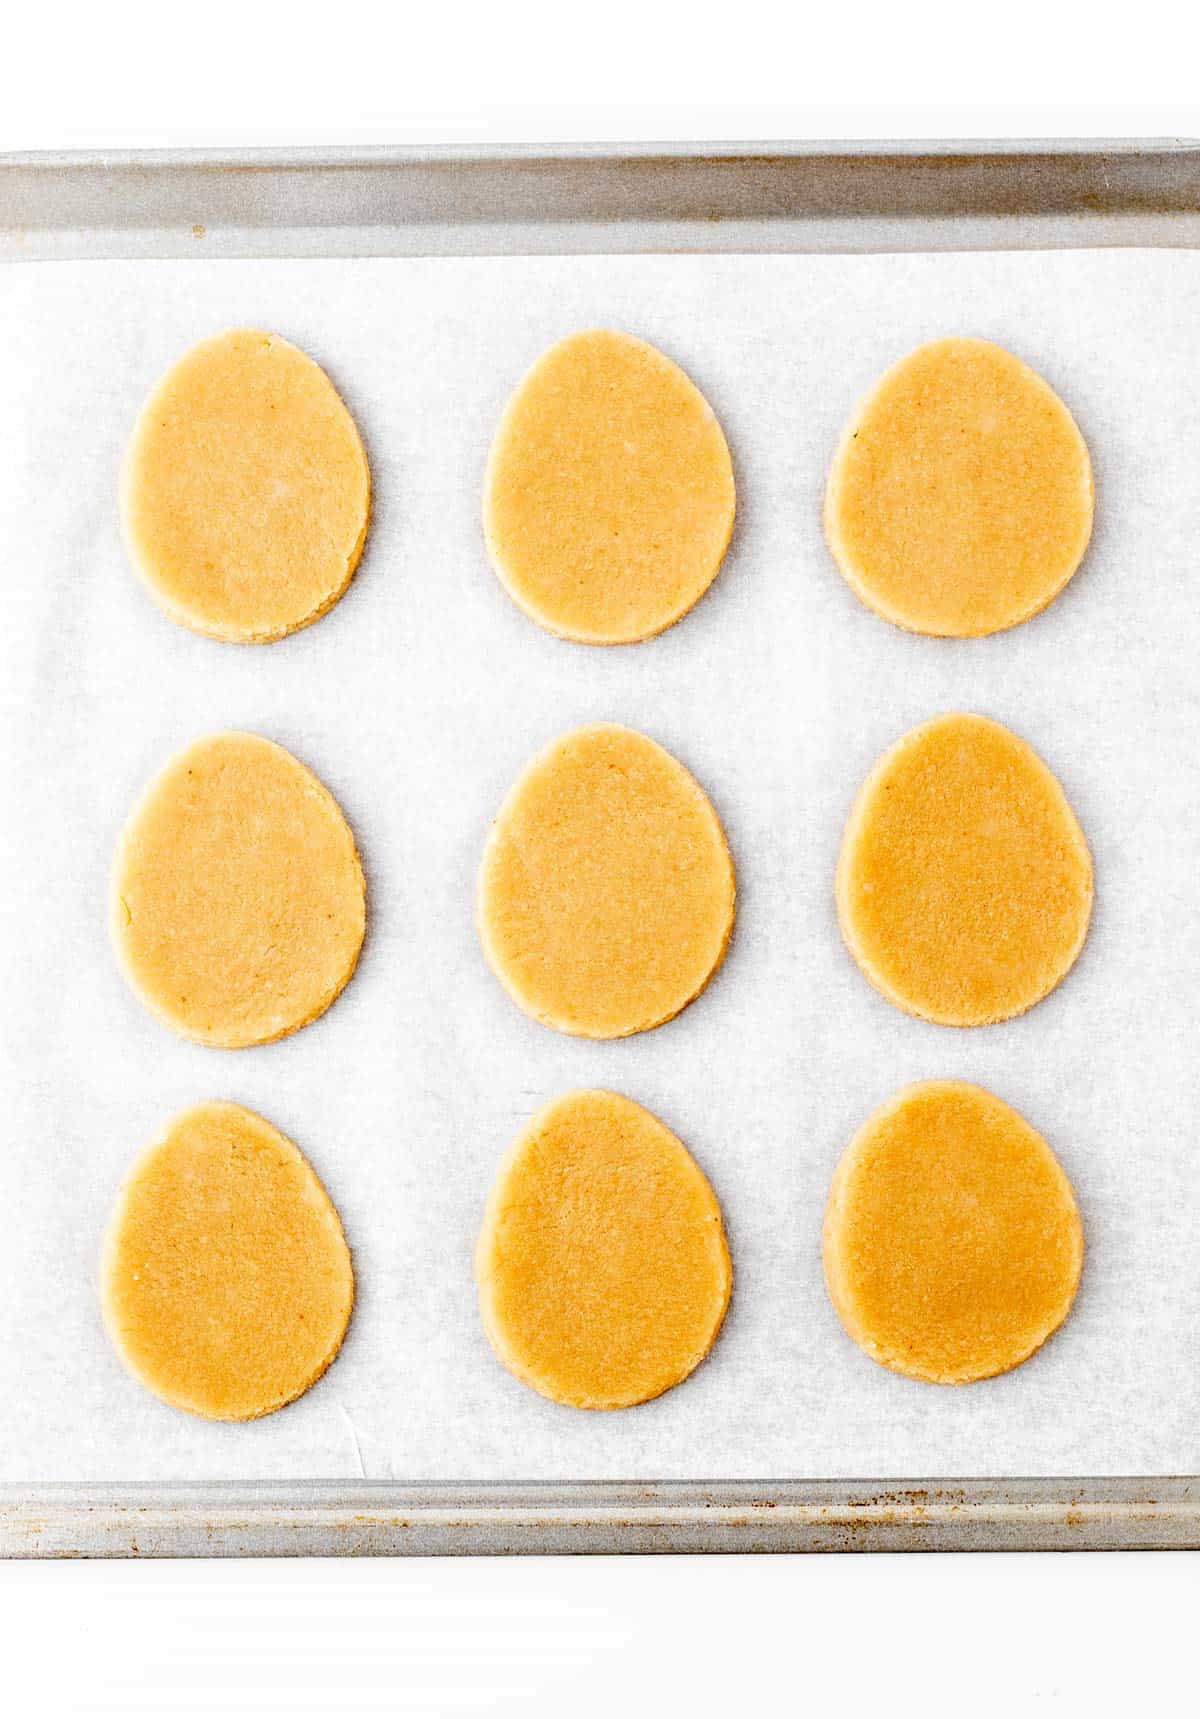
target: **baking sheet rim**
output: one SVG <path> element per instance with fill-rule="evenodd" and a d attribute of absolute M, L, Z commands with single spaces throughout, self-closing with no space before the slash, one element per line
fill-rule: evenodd
<path fill-rule="evenodd" d="M 0 1556 L 7 1558 L 676 1552 L 879 1550 L 1183 1549 L 1200 1547 L 1200 1475 L 1193 1476 L 1021 1479 L 610 1483 L 382 1484 L 319 1482 L 192 1485 L 0 1485 Z M 370 149 L 73 152 L 0 155 L 0 170 L 17 176 L 48 172 L 71 179 L 108 169 L 150 175 L 190 168 L 273 174 L 320 168 L 404 171 L 422 164 L 476 163 L 506 169 L 534 160 L 584 174 L 597 163 L 654 164 L 665 174 L 708 162 L 818 164 L 832 156 L 878 159 L 901 175 L 925 158 L 1001 158 L 1016 169 L 1049 158 L 1087 165 L 1110 155 L 1164 173 L 1197 152 L 1191 140 L 1115 140 L 636 145 L 386 147 Z M 121 256 L 111 209 L 68 255 Z M 1115 214 L 1139 219 L 1136 207 L 1054 218 L 1103 224 Z M 1052 241 L 1085 248 L 1092 240 L 1075 226 Z M 46 254 L 18 244 L 7 251 L 15 262 Z M 1133 243 L 1169 243 L 1148 227 Z M 713 231 L 708 250 L 730 249 Z M 1177 210 L 1151 218 L 1170 222 L 1187 215 Z M 0 230 L 8 225 L 0 181 Z M 1200 243 L 1187 229 L 1175 243 Z M 1023 219 L 1017 206 L 997 219 Z M 805 217 L 782 211 L 780 222 Z M 246 254 L 234 241 L 226 254 Z"/>
<path fill-rule="evenodd" d="M 17 1558 L 103 1557 L 420 1556 L 550 1554 L 1187 1549 L 1200 1545 L 1200 1477 L 1013 1480 L 612 1484 L 605 1483 L 432 1485 L 323 1483 L 180 1487 L 52 1485 L 27 1494 L 20 1487 L 0 1487 L 0 1557 Z"/>

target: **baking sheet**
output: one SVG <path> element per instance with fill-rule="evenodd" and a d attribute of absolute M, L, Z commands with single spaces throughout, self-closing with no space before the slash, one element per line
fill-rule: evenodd
<path fill-rule="evenodd" d="M 85 257 L 332 257 L 667 252 L 860 252 L 1200 246 L 1200 144 L 1176 138 L 1123 140 L 708 143 L 569 145 L 513 144 L 24 153 L 0 156 L 0 257 L 21 260 Z"/>
<path fill-rule="evenodd" d="M 7 1103 L 0 1190 L 10 1225 L 0 1275 L 9 1328 L 0 1358 L 0 1480 L 509 1479 L 1162 1473 L 1196 1468 L 1199 1418 L 1195 1003 L 1200 953 L 1192 896 L 1199 831 L 1196 558 L 1200 258 L 1188 252 L 864 257 L 711 257 L 34 264 L 0 273 L 0 505 L 8 577 L 0 650 L 0 877 L 6 981 L 0 1006 L 0 1087 Z M 736 1271 L 735 1301 L 713 1356 L 684 1386 L 633 1412 L 589 1416 L 544 1403 L 494 1362 L 476 1318 L 470 1257 L 487 1187 L 510 1136 L 546 1097 L 581 1083 L 614 1086 L 653 1108 L 689 1143 L 723 1200 Z M 370 934 L 356 979 L 323 1021 L 276 1046 L 228 1054 L 178 1042 L 127 993 L 106 946 L 105 891 L 112 844 L 139 787 L 189 738 L 224 725 L 259 729 L 296 751 L 335 791 L 359 837 L 370 888 Z M 909 638 L 862 609 L 832 567 L 819 532 L 825 464 L 853 401 L 889 361 L 920 340 L 954 329 L 997 338 L 1043 370 L 1077 414 L 1097 465 L 1098 527 L 1085 567 L 1049 612 L 1010 635 L 960 642 Z M 615 1045 L 569 1040 L 525 1020 L 486 969 L 473 932 L 473 879 L 488 820 L 527 756 L 563 728 L 608 716 L 644 729 L 679 755 L 710 791 L 738 864 L 740 914 L 730 957 L 705 996 L 667 1027 Z M 841 827 L 855 789 L 877 753 L 915 721 L 953 706 L 987 711 L 1029 739 L 1061 777 L 1094 848 L 1098 903 L 1085 956 L 1060 990 L 1021 1021 L 962 1034 L 906 1019 L 872 992 L 840 945 L 831 891 Z M 477 499 L 489 438 L 508 391 L 532 359 L 560 334 L 602 322 L 642 333 L 684 364 L 721 414 L 739 475 L 739 526 L 722 575 L 694 613 L 656 642 L 607 652 L 552 640 L 515 610 L 486 566 Z M 101 1332 L 93 1278 L 111 1198 L 132 1157 L 175 1108 L 214 1095 L 259 1108 L 308 1153 L 341 1211 L 356 1260 L 360 1302 L 342 1357 L 299 1404 L 250 1427 L 213 1426 L 166 1409 L 123 1373 Z M 364 430 L 377 491 L 373 535 L 348 597 L 316 628 L 264 649 L 193 638 L 159 615 L 127 568 L 114 513 L 121 442 L 150 383 L 196 337 L 237 322 L 276 328 L 326 365 Z M 1008 1378 L 953 1391 L 922 1386 L 878 1370 L 844 1336 L 822 1288 L 819 1229 L 830 1172 L 859 1121 L 900 1083 L 932 1075 L 978 1079 L 1015 1105 L 1050 1139 L 1078 1190 L 1089 1245 L 1073 1317 L 1042 1353 Z"/>

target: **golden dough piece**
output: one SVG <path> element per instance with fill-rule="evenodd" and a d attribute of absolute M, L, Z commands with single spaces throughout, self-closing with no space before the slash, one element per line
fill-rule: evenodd
<path fill-rule="evenodd" d="M 1093 896 L 1092 862 L 1085 837 L 1057 779 L 1033 750 L 1005 727 L 977 714 L 941 715 L 905 735 L 878 760 L 858 795 L 845 832 L 837 873 L 837 905 L 845 942 L 865 975 L 890 1001 L 911 1014 L 945 1025 L 973 1027 L 1019 1015 L 1048 994 L 1070 970 L 1086 938 Z"/>
<path fill-rule="evenodd" d="M 478 924 L 485 955 L 497 976 L 526 1014 L 559 1031 L 597 1039 L 615 1038 L 652 1028 L 675 1016 L 702 991 L 723 959 L 733 924 L 735 889 L 733 866 L 718 817 L 697 782 L 674 757 L 644 735 L 616 724 L 599 724 L 563 735 L 534 758 L 506 797 L 487 840 L 480 874 Z"/>
<path fill-rule="evenodd" d="M 218 1421 L 250 1420 L 279 1409 L 306 1391 L 329 1366 L 342 1344 L 355 1298 L 351 1259 L 337 1212 L 313 1170 L 294 1144 L 256 1113 L 230 1103 L 206 1102 L 178 1115 L 135 1165 L 122 1189 L 107 1235 L 102 1264 L 102 1302 L 106 1326 L 127 1368 L 153 1392 L 175 1407 Z"/>
<path fill-rule="evenodd" d="M 1046 1141 L 1013 1109 L 979 1086 L 957 1081 L 928 1081 L 905 1087 L 871 1116 L 852 1140 L 835 1172 L 824 1223 L 824 1267 L 830 1295 L 846 1331 L 877 1363 L 908 1376 L 937 1383 L 963 1383 L 1003 1373 L 1027 1359 L 1063 1322 L 1073 1302 L 1082 1267 L 1083 1233 L 1071 1184 Z"/>
<path fill-rule="evenodd" d="M 623 333 L 598 330 L 573 335 L 546 351 L 523 380 L 504 413 L 490 453 L 485 486 L 485 529 L 490 558 L 506 590 L 528 616 L 555 634 L 584 643 L 617 644 L 647 639 L 678 621 L 704 594 L 720 567 L 732 534 L 736 499 L 732 466 L 722 429 L 706 400 L 682 370 L 653 346 Z"/>
<path fill-rule="evenodd" d="M 1047 607 L 1077 570 L 1088 544 L 1093 520 L 1093 481 L 1087 446 L 1069 410 L 1041 377 L 1015 356 L 985 340 L 955 337 L 924 345 L 888 370 L 851 420 L 835 457 L 827 492 L 825 516 L 827 540 L 841 571 L 858 596 L 883 617 L 914 632 L 945 636 L 980 636 L 1012 627 Z"/>
<path fill-rule="evenodd" d="M 688 1376 L 706 1356 L 721 1326 L 731 1294 L 732 1273 L 719 1205 L 707 1179 L 679 1139 L 646 1109 L 615 1092 L 566 1092 L 536 1115 L 510 1149 L 490 1195 L 475 1258 L 483 1323 L 498 1358 L 517 1378 L 558 1403 L 588 1409 L 621 1409 L 656 1397 Z"/>
<path fill-rule="evenodd" d="M 319 1017 L 337 997 L 353 973 L 365 932 L 365 887 L 353 836 L 335 800 L 315 775 L 284 749 L 258 735 L 228 731 L 199 740 L 174 757 L 143 795 L 120 839 L 113 873 L 110 920 L 113 943 L 127 980 L 146 1006 L 179 1034 L 214 1047 L 237 1048 L 276 1040 Z"/>
<path fill-rule="evenodd" d="M 241 328 L 208 338 L 187 352 L 159 382 L 138 417 L 122 471 L 122 523 L 132 559 L 153 596 L 173 619 L 194 631 L 231 642 L 269 642 L 306 626 L 324 615 L 345 591 L 362 555 L 370 509 L 370 477 L 364 450 L 353 419 L 325 373 L 306 354 L 276 335 Z"/>

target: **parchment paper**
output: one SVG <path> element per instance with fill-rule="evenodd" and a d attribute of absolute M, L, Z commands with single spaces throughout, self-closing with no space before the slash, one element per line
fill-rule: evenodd
<path fill-rule="evenodd" d="M 821 1477 L 1183 1472 L 1200 1468 L 1200 1159 L 1197 1137 L 1200 576 L 1200 255 L 1117 252 L 938 256 L 40 264 L 0 272 L 0 491 L 4 576 L 0 648 L 1 1041 L 0 1474 L 4 1479 Z M 485 1194 L 509 1138 L 544 1099 L 582 1083 L 615 1087 L 649 1105 L 689 1143 L 723 1200 L 737 1276 L 731 1315 L 709 1363 L 654 1405 L 606 1416 L 556 1408 L 509 1377 L 492 1357 L 477 1319 L 471 1256 Z M 179 746 L 226 725 L 260 730 L 297 752 L 335 791 L 358 835 L 369 879 L 370 933 L 357 977 L 325 1019 L 274 1047 L 228 1054 L 182 1043 L 147 1014 L 120 980 L 106 940 L 105 891 L 113 843 L 138 790 Z M 577 1042 L 528 1022 L 485 968 L 473 927 L 474 874 L 488 821 L 524 760 L 558 731 L 603 717 L 640 727 L 678 754 L 705 784 L 726 824 L 738 871 L 740 912 L 730 957 L 711 988 L 673 1024 L 619 1044 Z M 829 561 L 819 524 L 826 463 L 851 405 L 885 366 L 923 338 L 972 331 L 1007 344 L 1045 373 L 1075 411 L 1095 457 L 1099 516 L 1086 566 L 1047 613 L 1008 635 L 961 643 L 907 637 L 860 606 Z M 1020 1022 L 962 1033 L 908 1020 L 873 992 L 841 946 L 833 905 L 834 862 L 851 797 L 876 754 L 916 721 L 955 706 L 986 711 L 1026 736 L 1061 777 L 1095 851 L 1098 899 L 1087 951 L 1064 986 Z M 724 571 L 696 611 L 656 642 L 608 651 L 554 641 L 517 612 L 489 570 L 481 540 L 479 491 L 488 442 L 508 391 L 548 342 L 596 323 L 638 331 L 681 361 L 719 411 L 737 463 L 740 521 Z M 360 1300 L 342 1358 L 301 1402 L 249 1427 L 210 1425 L 164 1407 L 123 1372 L 103 1333 L 94 1284 L 98 1246 L 115 1191 L 132 1158 L 177 1108 L 212 1095 L 255 1106 L 307 1152 L 341 1210 L 356 1260 Z M 843 1334 L 822 1286 L 819 1231 L 830 1173 L 859 1122 L 901 1083 L 930 1075 L 974 1078 L 1012 1102 L 1054 1145 L 1080 1196 L 1089 1250 L 1076 1311 L 1040 1356 L 1002 1380 L 954 1390 L 908 1382 L 873 1366 Z M 122 438 L 160 371 L 199 336 L 237 323 L 278 329 L 325 364 L 364 429 L 375 479 L 376 515 L 364 562 L 345 599 L 313 629 L 264 649 L 194 638 L 161 615 L 134 579 L 119 542 L 115 500 Z"/>

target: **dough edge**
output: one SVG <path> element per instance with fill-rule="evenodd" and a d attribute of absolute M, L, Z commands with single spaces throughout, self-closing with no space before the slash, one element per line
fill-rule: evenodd
<path fill-rule="evenodd" d="M 567 642 L 604 646 L 620 646 L 646 642 L 662 634 L 683 619 L 705 596 L 721 571 L 733 537 L 737 513 L 737 487 L 731 454 L 721 421 L 704 393 L 680 365 L 652 343 L 622 330 L 594 326 L 565 336 L 540 353 L 513 387 L 496 427 L 485 466 L 484 489 L 484 533 L 489 562 L 503 589 L 522 613 L 548 633 Z M 596 335 L 615 336 L 645 350 L 675 373 L 700 401 L 719 434 L 729 468 L 733 494 L 727 530 L 710 575 L 701 588 L 659 624 L 645 630 L 616 637 L 601 632 L 563 627 L 562 623 L 543 613 L 527 594 L 518 590 L 506 569 L 494 536 L 491 504 L 494 476 L 501 459 L 501 443 L 505 443 L 521 396 L 540 371 L 563 347 L 578 339 Z"/>
<path fill-rule="evenodd" d="M 250 1049 L 279 1042 L 313 1023 L 332 1007 L 354 976 L 366 938 L 366 894 L 365 877 L 354 831 L 335 797 L 312 769 L 282 745 L 252 730 L 219 730 L 197 738 L 171 755 L 142 789 L 125 820 L 117 840 L 109 876 L 109 939 L 122 976 L 134 996 L 156 1020 L 186 1041 L 221 1050 Z M 196 750 L 220 739 L 250 739 L 274 749 L 304 773 L 309 790 L 317 789 L 319 798 L 330 808 L 349 836 L 350 850 L 363 906 L 364 929 L 347 967 L 328 994 L 299 1021 L 271 1033 L 249 1039 L 217 1034 L 203 1034 L 182 1023 L 145 990 L 128 959 L 123 935 L 128 918 L 120 883 L 133 831 L 167 773 L 182 763 Z"/>
<path fill-rule="evenodd" d="M 835 895 L 839 927 L 847 949 L 861 973 L 882 997 L 910 1017 L 963 1030 L 1014 1020 L 1033 1009 L 1063 983 L 1079 959 L 1089 934 L 1095 893 L 1093 861 L 1088 841 L 1059 779 L 1031 745 L 1004 724 L 979 713 L 955 710 L 941 713 L 906 731 L 877 758 L 857 792 L 844 830 L 835 876 Z M 877 972 L 855 937 L 846 897 L 852 849 L 866 819 L 868 807 L 892 762 L 933 727 L 955 719 L 983 723 L 1014 741 L 1052 788 L 1052 799 L 1064 816 L 1064 823 L 1087 867 L 1088 893 L 1080 933 L 1062 970 L 1050 984 L 1021 1008 L 1009 1013 L 966 1020 L 924 1012 L 892 989 L 883 975 Z"/>
<path fill-rule="evenodd" d="M 102 1244 L 99 1268 L 100 1305 L 103 1325 L 124 1369 L 135 1382 L 169 1407 L 217 1424 L 238 1425 L 265 1418 L 298 1400 L 319 1381 L 337 1358 L 344 1343 L 357 1301 L 357 1278 L 339 1210 L 308 1158 L 292 1140 L 259 1113 L 229 1100 L 201 1100 L 175 1112 L 128 1166 L 111 1209 Z M 116 1267 L 117 1235 L 139 1174 L 168 1143 L 175 1130 L 201 1110 L 218 1110 L 249 1119 L 255 1127 L 265 1127 L 295 1155 L 318 1193 L 323 1210 L 331 1214 L 344 1253 L 349 1282 L 349 1295 L 344 1319 L 326 1355 L 294 1393 L 253 1412 L 239 1415 L 218 1415 L 181 1397 L 167 1394 L 143 1374 L 128 1351 L 110 1305 L 110 1286 Z"/>
<path fill-rule="evenodd" d="M 306 351 L 280 335 L 254 327 L 241 325 L 212 333 L 188 348 L 158 377 L 137 413 L 121 461 L 118 486 L 118 509 L 122 540 L 129 560 L 142 585 L 159 609 L 177 624 L 198 635 L 226 643 L 247 644 L 275 643 L 309 627 L 329 613 L 345 594 L 362 559 L 372 520 L 374 497 L 370 465 L 357 420 L 326 370 Z M 249 335 L 289 349 L 317 369 L 343 409 L 356 443 L 366 484 L 363 524 L 338 583 L 311 611 L 286 625 L 243 628 L 217 624 L 174 599 L 157 581 L 141 550 L 131 523 L 134 460 L 164 389 L 180 364 L 209 346 L 218 344 L 232 335 Z"/>
<path fill-rule="evenodd" d="M 1089 447 L 1070 408 L 1044 376 L 1008 348 L 978 336 L 950 335 L 922 343 L 889 365 L 860 397 L 837 443 L 828 473 L 823 510 L 823 527 L 827 546 L 846 583 L 865 607 L 893 625 L 917 637 L 979 638 L 1011 630 L 1048 609 L 1079 570 L 1088 550 L 1094 528 L 1095 500 L 1094 470 Z M 891 609 L 876 593 L 868 589 L 840 535 L 836 516 L 841 495 L 842 459 L 876 396 L 893 373 L 929 347 L 960 343 L 989 347 L 1001 352 L 1053 400 L 1077 439 L 1083 455 L 1088 507 L 1088 525 L 1075 558 L 1058 584 L 1043 597 L 1000 625 L 960 630 L 918 625 Z"/>
<path fill-rule="evenodd" d="M 686 1380 L 710 1354 L 723 1327 L 733 1292 L 733 1268 L 721 1205 L 709 1179 L 684 1142 L 655 1113 L 628 1096 L 607 1088 L 574 1088 L 556 1095 L 526 1121 L 506 1150 L 496 1170 L 489 1190 L 474 1257 L 480 1312 L 486 1336 L 499 1362 L 511 1375 L 556 1407 L 594 1412 L 613 1412 L 656 1400 Z M 649 1395 L 633 1392 L 603 1400 L 566 1401 L 550 1392 L 526 1367 L 506 1340 L 496 1320 L 489 1293 L 492 1275 L 484 1260 L 491 1247 L 504 1185 L 529 1139 L 562 1107 L 577 1100 L 592 1097 L 616 1101 L 634 1110 L 669 1137 L 672 1145 L 684 1154 L 707 1191 L 715 1219 L 715 1229 L 724 1281 L 720 1308 L 706 1343 L 669 1379 Z"/>
<path fill-rule="evenodd" d="M 489 827 L 478 872 L 476 894 L 476 927 L 488 966 L 522 1014 L 549 1029 L 594 1042 L 611 1042 L 653 1030 L 676 1018 L 703 994 L 721 968 L 731 943 L 737 914 L 737 890 L 736 871 L 721 819 L 702 785 L 685 765 L 657 741 L 637 730 L 620 723 L 594 722 L 567 731 L 551 739 L 528 760 L 508 790 Z M 528 778 L 547 763 L 560 745 L 585 733 L 615 731 L 633 735 L 655 748 L 683 773 L 702 801 L 713 824 L 728 869 L 730 888 L 729 914 L 718 954 L 700 984 L 668 1014 L 619 1031 L 599 1032 L 568 1025 L 548 1013 L 535 1013 L 508 979 L 487 928 L 484 907 L 484 882 L 494 847 L 500 838 L 500 824 L 511 802 L 518 797 Z"/>
<path fill-rule="evenodd" d="M 1024 1116 L 988 1089 L 975 1082 L 934 1078 L 908 1083 L 872 1111 L 858 1129 L 840 1157 L 830 1186 L 822 1228 L 822 1263 L 827 1288 L 833 1307 L 848 1336 L 871 1360 L 888 1371 L 927 1384 L 950 1386 L 983 1382 L 1015 1370 L 1036 1354 L 1065 1323 L 1073 1308 L 1081 1279 L 1085 1249 L 1082 1221 L 1073 1186 L 1052 1147 Z M 965 1370 L 935 1374 L 904 1365 L 870 1337 L 858 1319 L 843 1283 L 836 1234 L 840 1226 L 847 1185 L 856 1166 L 854 1157 L 879 1123 L 897 1112 L 913 1097 L 931 1090 L 967 1090 L 979 1094 L 1008 1113 L 1039 1142 L 1066 1194 L 1074 1217 L 1073 1231 L 1076 1244 L 1076 1260 L 1072 1282 L 1061 1314 L 1044 1328 L 1021 1354 L 1004 1365 L 983 1371 Z"/>

